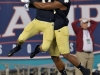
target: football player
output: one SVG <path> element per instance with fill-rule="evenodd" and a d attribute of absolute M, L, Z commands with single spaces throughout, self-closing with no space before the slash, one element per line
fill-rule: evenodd
<path fill-rule="evenodd" d="M 31 0 L 33 5 L 37 8 L 39 9 L 50 10 L 54 10 L 56 11 L 55 16 L 54 29 L 55 37 L 53 41 L 49 50 L 50 56 L 51 54 L 52 59 L 54 62 L 59 71 L 63 74 L 61 75 L 66 75 L 64 71 L 64 65 L 60 58 L 59 59 L 60 54 L 66 59 L 79 69 L 83 74 L 84 75 L 90 75 L 90 71 L 89 69 L 85 69 L 81 64 L 79 60 L 74 56 L 70 54 L 69 45 L 69 34 L 68 25 L 69 21 L 67 17 L 66 16 L 68 15 L 70 8 L 71 3 L 70 0 L 55 0 L 54 2 L 50 2 L 46 3 L 36 2 L 33 0 Z M 38 46 L 37 46 L 33 52 L 31 53 L 30 58 L 32 58 L 41 51 Z"/>

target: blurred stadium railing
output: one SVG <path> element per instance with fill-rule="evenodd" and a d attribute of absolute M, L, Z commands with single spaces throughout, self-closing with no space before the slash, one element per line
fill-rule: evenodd
<path fill-rule="evenodd" d="M 40 66 L 26 65 L 16 64 L 12 64 L 4 63 L 0 62 L 0 65 L 3 65 L 5 68 L 5 70 L 0 70 L 0 75 L 61 75 L 58 71 L 54 64 L 49 64 Z M 70 64 L 71 65 L 69 62 L 65 64 L 66 71 L 68 75 L 75 75 L 74 71 L 74 67 L 72 66 L 71 68 Z M 14 69 L 10 69 L 10 66 L 16 67 Z"/>

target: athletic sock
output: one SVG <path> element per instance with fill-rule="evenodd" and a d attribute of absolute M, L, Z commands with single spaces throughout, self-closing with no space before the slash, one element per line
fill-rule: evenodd
<path fill-rule="evenodd" d="M 81 62 L 77 68 L 82 72 L 86 69 L 81 65 Z"/>
<path fill-rule="evenodd" d="M 16 44 L 16 47 L 21 48 L 21 45 Z"/>
<path fill-rule="evenodd" d="M 67 75 L 65 68 L 64 69 L 59 71 L 62 75 Z"/>

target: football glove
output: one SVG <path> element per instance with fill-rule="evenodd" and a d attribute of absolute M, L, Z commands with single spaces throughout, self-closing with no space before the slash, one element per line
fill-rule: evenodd
<path fill-rule="evenodd" d="M 27 10 L 25 11 L 29 11 L 29 4 L 27 2 L 24 6 L 24 8 Z"/>

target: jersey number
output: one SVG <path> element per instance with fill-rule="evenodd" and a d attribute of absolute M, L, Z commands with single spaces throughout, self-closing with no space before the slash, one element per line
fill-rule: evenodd
<path fill-rule="evenodd" d="M 68 0 L 64 0 L 64 3 L 68 3 L 70 1 Z"/>
<path fill-rule="evenodd" d="M 42 3 L 46 3 L 46 1 L 44 0 L 42 0 Z M 51 0 L 48 0 L 48 2 L 51 2 Z"/>
<path fill-rule="evenodd" d="M 68 0 L 64 0 L 65 3 L 68 3 L 70 1 Z M 42 3 L 46 3 L 46 1 L 44 0 L 42 0 Z M 48 0 L 48 2 L 51 2 L 51 0 Z"/>

